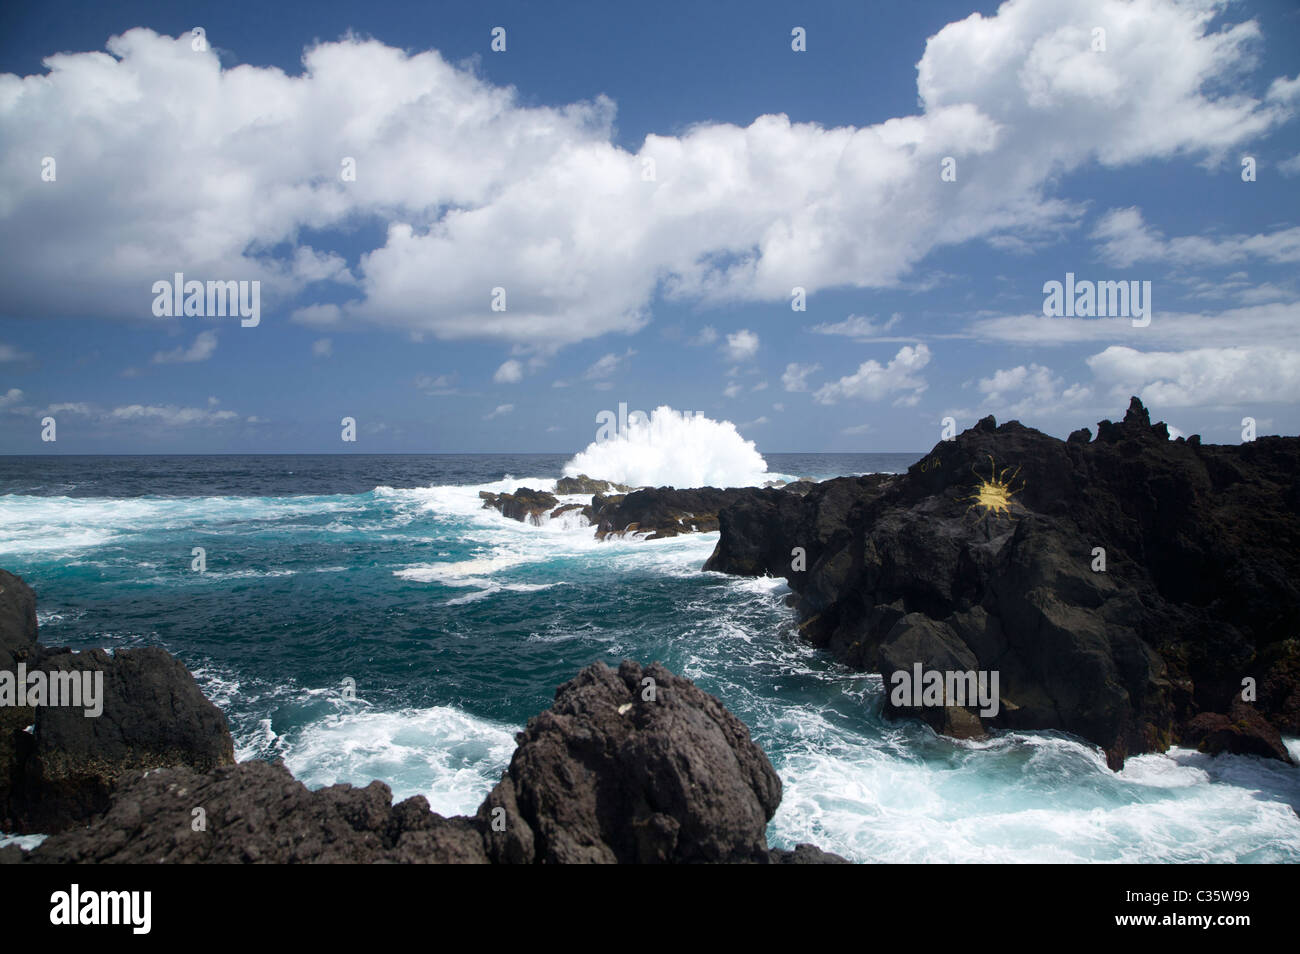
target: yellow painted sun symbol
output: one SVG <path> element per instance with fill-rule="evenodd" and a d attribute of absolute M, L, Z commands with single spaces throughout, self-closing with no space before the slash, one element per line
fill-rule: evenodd
<path fill-rule="evenodd" d="M 966 513 L 976 507 L 984 507 L 985 514 L 992 513 L 1005 513 L 1010 517 L 1010 506 L 1012 497 L 1023 489 L 1023 484 L 1018 488 L 1013 489 L 1011 484 L 1020 471 L 1019 467 L 1006 478 L 1007 473 L 1012 469 L 1008 466 L 999 472 L 993 459 L 990 454 L 991 473 L 988 480 L 981 478 L 972 465 L 972 473 L 980 480 L 974 494 L 959 499 L 973 501 L 968 507 Z"/>

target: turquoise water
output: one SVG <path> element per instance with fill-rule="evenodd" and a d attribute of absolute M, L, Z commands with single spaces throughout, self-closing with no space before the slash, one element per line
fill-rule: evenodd
<path fill-rule="evenodd" d="M 782 777 L 786 795 L 768 834 L 778 847 L 808 840 L 858 861 L 1300 861 L 1300 769 L 1243 757 L 1211 759 L 1187 750 L 1137 758 L 1116 775 L 1092 746 L 1050 733 L 1010 733 L 979 744 L 942 740 L 920 724 L 882 721 L 880 678 L 850 671 L 795 639 L 783 581 L 737 579 L 701 571 L 718 535 L 598 542 L 577 518 L 534 528 L 481 509 L 477 491 L 551 486 L 565 460 L 557 456 L 334 458 L 0 458 L 0 566 L 23 575 L 38 591 L 42 641 L 76 648 L 160 645 L 180 656 L 230 719 L 239 758 L 282 758 L 309 786 L 384 779 L 399 798 L 421 792 L 443 814 L 472 812 L 507 764 L 518 728 L 551 701 L 555 687 L 594 660 L 659 660 L 712 692 L 747 723 Z M 769 470 L 795 477 L 903 469 L 920 455 L 768 456 Z M 206 550 L 206 573 L 191 569 L 194 547 Z M 355 679 L 356 699 L 344 698 L 344 679 Z"/>

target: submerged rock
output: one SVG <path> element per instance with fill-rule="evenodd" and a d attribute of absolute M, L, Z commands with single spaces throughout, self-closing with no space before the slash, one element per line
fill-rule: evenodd
<path fill-rule="evenodd" d="M 1101 745 L 1117 769 L 1130 754 L 1165 750 L 1172 742 L 1197 740 L 1232 750 L 1219 722 L 1191 724 L 1202 713 L 1228 714 L 1248 678 L 1259 684 L 1258 713 L 1276 729 L 1294 732 L 1300 709 L 1300 526 L 1300 438 L 1263 437 L 1236 447 L 1172 441 L 1135 397 L 1122 422 L 1100 422 L 1096 441 L 1080 430 L 1064 442 L 1013 421 L 999 426 L 991 416 L 934 449 L 899 478 L 844 478 L 820 483 L 802 497 L 770 490 L 739 498 L 719 511 L 720 539 L 705 569 L 742 575 L 786 577 L 803 636 L 853 667 L 878 671 L 885 679 L 920 662 L 925 669 L 999 672 L 998 714 L 981 716 L 970 705 L 895 713 L 922 716 L 941 733 L 976 736 L 989 728 L 1059 729 Z M 1281 757 L 1285 751 L 1265 745 L 1256 753 Z"/>

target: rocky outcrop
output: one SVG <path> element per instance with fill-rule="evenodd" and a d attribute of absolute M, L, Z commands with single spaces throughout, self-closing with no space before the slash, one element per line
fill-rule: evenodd
<path fill-rule="evenodd" d="M 718 510 L 758 491 L 753 488 L 705 488 L 681 490 L 665 487 L 635 491 L 622 496 L 593 498 L 588 519 L 595 525 L 597 538 L 604 539 L 612 535 L 637 535 L 650 540 L 676 536 L 682 533 L 714 531 L 718 529 Z"/>
<path fill-rule="evenodd" d="M 715 698 L 657 664 L 644 669 L 626 660 L 616 672 L 601 664 L 592 665 L 558 690 L 553 707 L 527 723 L 504 779 L 489 798 L 489 805 L 506 807 L 507 831 L 489 842 L 494 859 L 551 863 L 624 862 L 767 862 L 765 828 L 781 800 L 781 781 L 742 723 Z"/>
<path fill-rule="evenodd" d="M 311 792 L 279 763 L 233 763 L 233 744 L 223 716 L 201 693 L 183 664 L 161 649 L 79 653 L 39 646 L 33 592 L 18 578 L 0 570 L 0 661 L 56 672 L 89 672 L 102 678 L 102 713 L 89 718 L 81 708 L 0 709 L 12 721 L 35 718 L 34 734 L 21 726 L 5 736 L 1 830 L 54 833 L 30 853 L 13 846 L 0 849 L 0 863 L 246 863 L 250 862 L 453 863 L 678 862 L 836 863 L 844 860 L 804 844 L 791 851 L 769 851 L 764 831 L 781 798 L 781 782 L 743 724 L 715 698 L 657 664 L 644 668 L 626 661 L 617 672 L 598 662 L 558 689 L 553 707 L 529 721 L 507 771 L 473 817 L 446 818 L 432 812 L 422 795 L 392 805 L 391 789 L 378 780 L 363 788 L 342 784 Z"/>
<path fill-rule="evenodd" d="M 554 494 L 523 487 L 513 493 L 496 494 L 483 491 L 479 494 L 485 509 L 495 509 L 509 518 L 537 525 L 571 510 L 580 509 L 600 540 L 615 536 L 630 536 L 651 540 L 676 536 L 683 533 L 715 531 L 719 529 L 719 512 L 722 508 L 765 492 L 794 498 L 809 491 L 814 483 L 799 481 L 779 489 L 761 490 L 754 488 L 714 488 L 678 489 L 670 487 L 650 488 L 619 494 L 594 493 L 590 505 L 561 504 Z M 591 481 L 589 486 L 606 482 Z"/>
<path fill-rule="evenodd" d="M 162 769 L 132 778 L 118 793 L 107 813 L 89 825 L 49 838 L 26 856 L 29 862 L 49 864 L 90 863 L 487 863 L 482 837 L 470 819 L 448 819 L 429 811 L 428 802 L 420 795 L 393 806 L 389 787 L 378 780 L 363 788 L 340 784 L 313 792 L 294 778 L 282 764 L 251 761 L 201 774 L 186 768 Z"/>
<path fill-rule="evenodd" d="M 1250 704 L 1234 698 L 1227 714 L 1204 712 L 1194 717 L 1182 734 L 1182 741 L 1212 755 L 1223 753 L 1254 755 L 1290 762 L 1290 756 L 1282 741 L 1280 732 Z"/>
<path fill-rule="evenodd" d="M 775 574 L 788 579 L 803 636 L 855 668 L 875 670 L 887 678 L 920 662 L 924 669 L 999 672 L 998 714 L 981 716 L 972 707 L 904 708 L 951 735 L 980 735 L 989 727 L 1065 730 L 1102 746 L 1114 768 L 1130 754 L 1163 750 L 1175 742 L 1233 750 L 1219 723 L 1192 722 L 1205 712 L 1230 717 L 1233 704 L 1254 687 L 1256 711 L 1276 730 L 1295 732 L 1300 693 L 1300 438 L 1265 437 L 1241 446 L 1206 446 L 1198 438 L 1172 441 L 1135 397 L 1123 422 L 1101 421 L 1096 441 L 1085 428 L 1064 442 L 1013 422 L 998 426 L 991 417 L 935 449 L 898 478 L 847 478 L 820 483 L 802 498 L 769 490 L 736 501 L 719 511 L 721 535 L 706 569 L 745 575 Z M 1265 744 L 1258 753 L 1286 758 L 1285 750 Z"/>
<path fill-rule="evenodd" d="M 555 493 L 561 495 L 579 494 L 583 495 L 594 494 L 609 494 L 613 492 L 625 493 L 633 489 L 626 485 L 604 480 L 593 479 L 585 474 L 581 474 L 576 477 L 561 477 L 556 481 Z"/>
<path fill-rule="evenodd" d="M 617 672 L 598 662 L 558 689 L 553 707 L 528 722 L 506 773 L 473 817 L 447 818 L 432 812 L 422 795 L 392 805 L 390 789 L 378 780 L 363 788 L 342 784 L 311 792 L 278 763 L 247 762 L 202 773 L 188 768 L 165 768 L 134 775 L 117 789 L 107 812 L 87 825 L 49 838 L 31 852 L 0 850 L 0 861 L 43 863 L 251 863 L 341 862 L 352 863 L 611 863 L 650 862 L 841 863 L 845 860 L 804 844 L 791 851 L 769 851 L 764 831 L 781 799 L 781 781 L 742 723 L 715 698 L 657 664 L 644 668 L 625 661 Z"/>
<path fill-rule="evenodd" d="M 540 526 L 544 518 L 558 507 L 559 502 L 554 494 L 529 488 L 521 488 L 513 493 L 496 494 L 480 490 L 479 496 L 484 502 L 483 509 L 496 509 L 508 518 Z"/>
<path fill-rule="evenodd" d="M 224 716 L 203 694 L 182 662 L 158 647 L 118 651 L 113 657 L 99 649 L 77 654 L 65 649 L 43 651 L 37 665 L 46 672 L 103 673 L 102 714 L 88 718 L 82 709 L 66 707 L 38 707 L 35 711 L 33 747 L 23 769 L 24 828 L 48 833 L 107 810 L 116 783 L 125 774 L 181 765 L 201 772 L 234 763 L 233 744 Z"/>
<path fill-rule="evenodd" d="M 101 650 L 77 653 L 65 648 L 45 648 L 36 641 L 35 595 L 20 578 L 0 571 L 0 670 L 16 674 L 21 662 L 27 673 L 70 674 L 82 684 L 83 673 L 101 688 L 97 715 L 87 716 L 85 706 L 0 706 L 0 830 L 52 832 L 80 823 L 108 808 L 113 790 L 124 775 L 167 766 L 186 766 L 201 771 L 234 763 L 233 743 L 223 714 L 203 696 L 189 671 L 169 653 L 157 648 L 122 650 L 111 656 Z"/>
<path fill-rule="evenodd" d="M 33 738 L 24 730 L 34 722 L 35 711 L 31 706 L 0 706 L 0 830 L 14 831 L 18 828 L 17 820 L 22 813 L 23 767 L 32 750 Z M 38 652 L 36 605 L 35 593 L 18 577 L 0 569 L 0 671 L 15 672 L 18 663 L 31 663 Z"/>

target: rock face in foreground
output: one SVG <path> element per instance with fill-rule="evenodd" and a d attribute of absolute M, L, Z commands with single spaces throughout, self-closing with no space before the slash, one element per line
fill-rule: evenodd
<path fill-rule="evenodd" d="M 781 783 L 767 758 L 751 740 L 747 728 L 716 699 L 658 665 L 644 669 L 626 660 L 616 672 L 601 664 L 589 667 L 558 691 L 553 707 L 528 722 L 506 775 L 484 806 L 504 806 L 514 822 L 503 836 L 489 839 L 493 856 L 499 860 L 557 863 L 622 862 L 763 862 L 769 858 L 764 829 L 781 801 Z"/>
<path fill-rule="evenodd" d="M 764 831 L 781 798 L 781 782 L 742 724 L 715 699 L 657 664 L 646 669 L 625 661 L 617 672 L 598 662 L 558 689 L 553 707 L 529 721 L 507 772 L 474 816 L 446 818 L 430 811 L 422 795 L 392 805 L 390 789 L 378 780 L 363 788 L 340 784 L 312 793 L 280 764 L 248 762 L 200 773 L 187 768 L 158 769 L 133 778 L 118 789 L 107 813 L 84 827 L 53 836 L 24 857 L 16 848 L 0 850 L 0 860 L 42 863 L 248 862 L 541 863 L 685 862 L 840 863 L 844 860 L 804 844 L 789 852 L 768 850 Z"/>
<path fill-rule="evenodd" d="M 673 862 L 838 863 L 844 860 L 804 844 L 791 852 L 768 850 L 764 831 L 781 798 L 781 782 L 743 724 L 716 699 L 657 664 L 645 669 L 626 661 L 616 673 L 598 662 L 558 689 L 553 707 L 528 722 L 508 771 L 473 817 L 442 818 L 419 795 L 393 806 L 390 788 L 378 780 L 363 788 L 339 784 L 313 793 L 281 765 L 254 761 L 234 765 L 232 741 L 223 716 L 201 693 L 185 666 L 161 649 L 80 653 L 42 648 L 37 641 L 34 593 L 17 577 L 0 570 L 0 670 L 25 662 L 31 670 L 99 672 L 103 681 L 102 714 L 87 718 L 82 708 L 0 707 L 6 731 L 0 738 L 0 830 L 54 833 L 31 853 L 12 846 L 0 850 L 0 862 L 66 863 L 243 862 L 456 863 Z"/>
<path fill-rule="evenodd" d="M 87 718 L 84 707 L 0 706 L 0 831 L 55 832 L 84 821 L 108 808 L 113 789 L 122 775 L 167 766 L 186 766 L 202 771 L 234 763 L 232 740 L 222 713 L 204 697 L 186 667 L 165 651 L 154 647 L 120 651 L 111 656 L 99 649 L 81 653 L 43 647 L 36 640 L 35 595 L 17 576 L 0 571 L 0 670 L 15 672 L 18 663 L 24 663 L 28 672 L 86 674 L 102 680 L 101 715 Z"/>
<path fill-rule="evenodd" d="M 892 674 L 920 663 L 924 670 L 999 672 L 999 712 L 981 717 L 972 706 L 907 707 L 898 713 L 922 717 L 940 732 L 977 737 L 989 727 L 1066 730 L 1101 746 L 1115 769 L 1131 754 L 1165 750 L 1172 742 L 1289 759 L 1277 733 L 1300 734 L 1300 438 L 1265 437 L 1241 446 L 1202 445 L 1198 437 L 1173 442 L 1135 397 L 1122 423 L 1102 422 L 1095 442 L 1084 429 L 1064 442 L 1013 422 L 998 426 L 991 416 L 933 451 L 899 478 L 848 478 L 824 482 L 801 497 L 768 490 L 720 511 L 721 538 L 705 569 L 747 575 L 773 574 L 788 579 L 803 635 L 853 667 L 881 672 L 889 695 Z M 1254 680 L 1256 699 L 1242 699 L 1244 679 Z M 795 547 L 803 548 L 805 564 L 795 562 Z"/>

